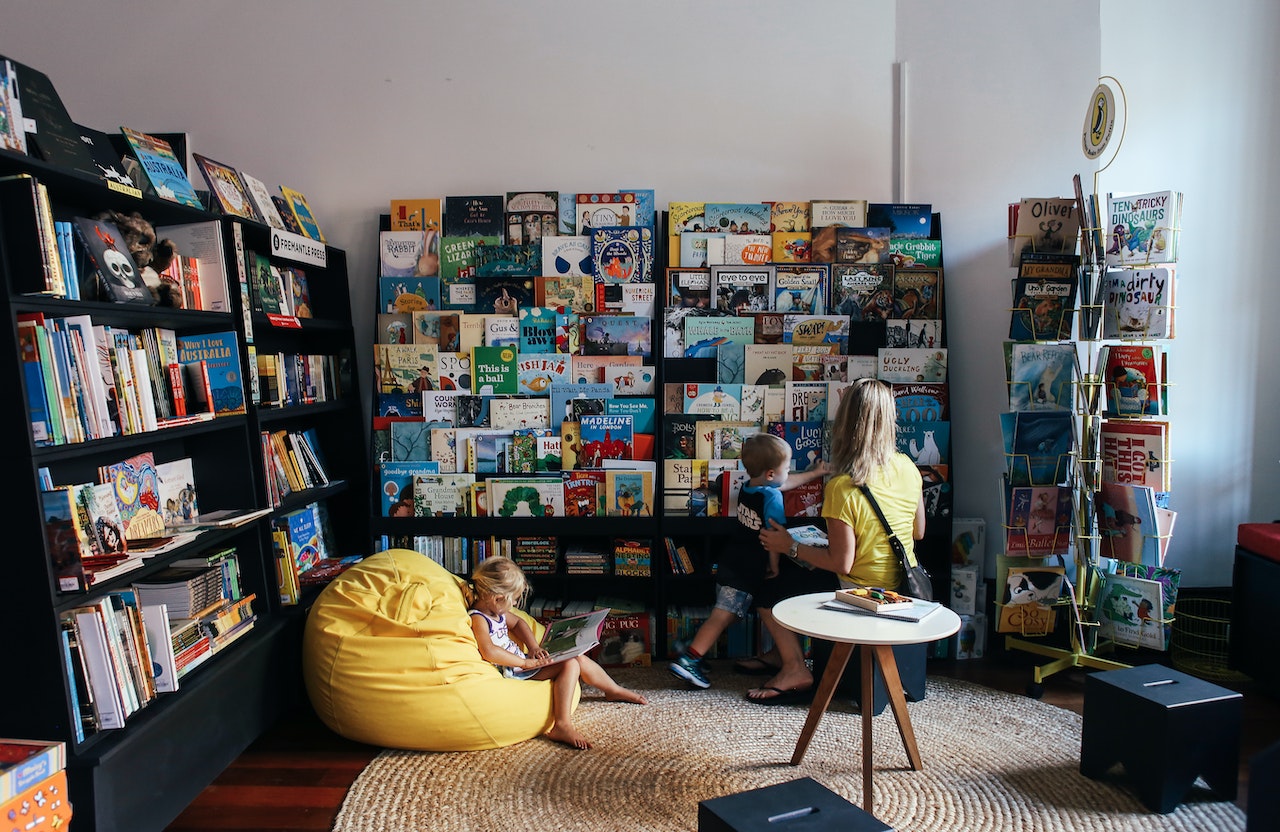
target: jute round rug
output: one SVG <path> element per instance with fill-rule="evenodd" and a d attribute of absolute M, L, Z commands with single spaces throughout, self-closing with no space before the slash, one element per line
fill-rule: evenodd
<path fill-rule="evenodd" d="M 646 694 L 648 706 L 603 702 L 588 688 L 575 718 L 595 748 L 578 752 L 542 738 L 499 750 L 463 753 L 384 751 L 356 778 L 336 818 L 334 832 L 475 832 L 479 830 L 536 830 L 540 832 L 689 832 L 696 829 L 698 801 L 809 776 L 858 805 L 861 801 L 861 720 L 848 705 L 835 701 L 819 726 L 801 766 L 788 765 L 807 710 L 801 706 L 763 706 L 744 701 L 743 693 L 755 680 L 717 668 L 710 691 L 691 691 L 668 675 L 664 666 L 615 671 L 615 679 Z M 1079 775 L 1080 715 L 1036 700 L 930 675 L 926 699 L 908 706 L 925 767 L 912 772 L 889 709 L 874 718 L 874 815 L 900 832 L 982 832 L 990 829 L 1023 832 L 1229 832 L 1244 830 L 1244 813 L 1237 807 L 1199 788 L 1171 815 L 1150 814 L 1124 785 L 1122 770 L 1108 783 Z"/>

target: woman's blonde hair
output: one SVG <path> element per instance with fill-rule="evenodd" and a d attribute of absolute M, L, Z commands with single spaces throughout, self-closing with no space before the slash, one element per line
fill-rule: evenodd
<path fill-rule="evenodd" d="M 853 382 L 842 397 L 832 426 L 831 451 L 831 469 L 833 474 L 847 474 L 855 485 L 863 485 L 877 468 L 887 464 L 896 451 L 896 411 L 891 386 L 885 382 L 869 378 L 862 378 Z"/>
<path fill-rule="evenodd" d="M 480 593 L 509 598 L 512 607 L 522 607 L 530 589 L 526 576 L 518 565 L 509 558 L 500 556 L 488 557 L 476 566 L 472 574 L 472 588 L 477 599 Z"/>

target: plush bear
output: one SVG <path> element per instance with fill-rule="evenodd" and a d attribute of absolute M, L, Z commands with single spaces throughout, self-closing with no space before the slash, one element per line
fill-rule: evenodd
<path fill-rule="evenodd" d="M 177 256 L 176 247 L 170 239 L 158 240 L 153 226 L 137 211 L 127 214 L 111 210 L 99 214 L 96 219 L 112 223 L 117 227 L 145 283 L 159 306 L 182 307 L 183 299 L 180 292 L 173 291 L 173 284 L 161 279 L 159 273 L 166 270 Z"/>

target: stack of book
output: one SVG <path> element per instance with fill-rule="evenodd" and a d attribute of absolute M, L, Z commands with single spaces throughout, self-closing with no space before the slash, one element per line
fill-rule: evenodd
<path fill-rule="evenodd" d="M 556 572 L 558 556 L 558 540 L 553 536 L 540 536 L 536 537 L 516 537 L 513 549 L 513 558 L 527 574 L 552 574 Z"/>
<path fill-rule="evenodd" d="M 566 550 L 565 555 L 566 573 L 571 574 L 578 574 L 601 575 L 608 574 L 608 559 L 605 553 L 598 548 L 588 545 L 579 544 L 570 546 Z"/>
<path fill-rule="evenodd" d="M 170 567 L 156 573 L 146 580 L 134 584 L 134 590 L 140 605 L 166 604 L 171 618 L 199 618 L 217 609 L 226 599 L 223 590 L 222 569 L 214 567 Z"/>

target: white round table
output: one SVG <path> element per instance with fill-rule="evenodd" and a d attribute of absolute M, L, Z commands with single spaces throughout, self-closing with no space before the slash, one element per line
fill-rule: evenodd
<path fill-rule="evenodd" d="M 912 770 L 921 770 L 922 763 L 907 710 L 905 698 L 892 648 L 896 645 L 926 643 L 951 636 L 960 629 L 960 617 L 953 611 L 943 606 L 920 621 L 902 621 L 824 608 L 823 602 L 833 599 L 835 593 L 828 591 L 797 596 L 780 602 L 771 609 L 779 624 L 799 634 L 834 642 L 835 646 L 811 705 L 791 760 L 791 766 L 800 763 L 816 729 L 832 698 L 837 684 L 856 645 L 865 645 L 861 655 L 862 750 L 864 811 L 872 812 L 872 743 L 873 661 L 879 664 L 891 706 Z"/>

